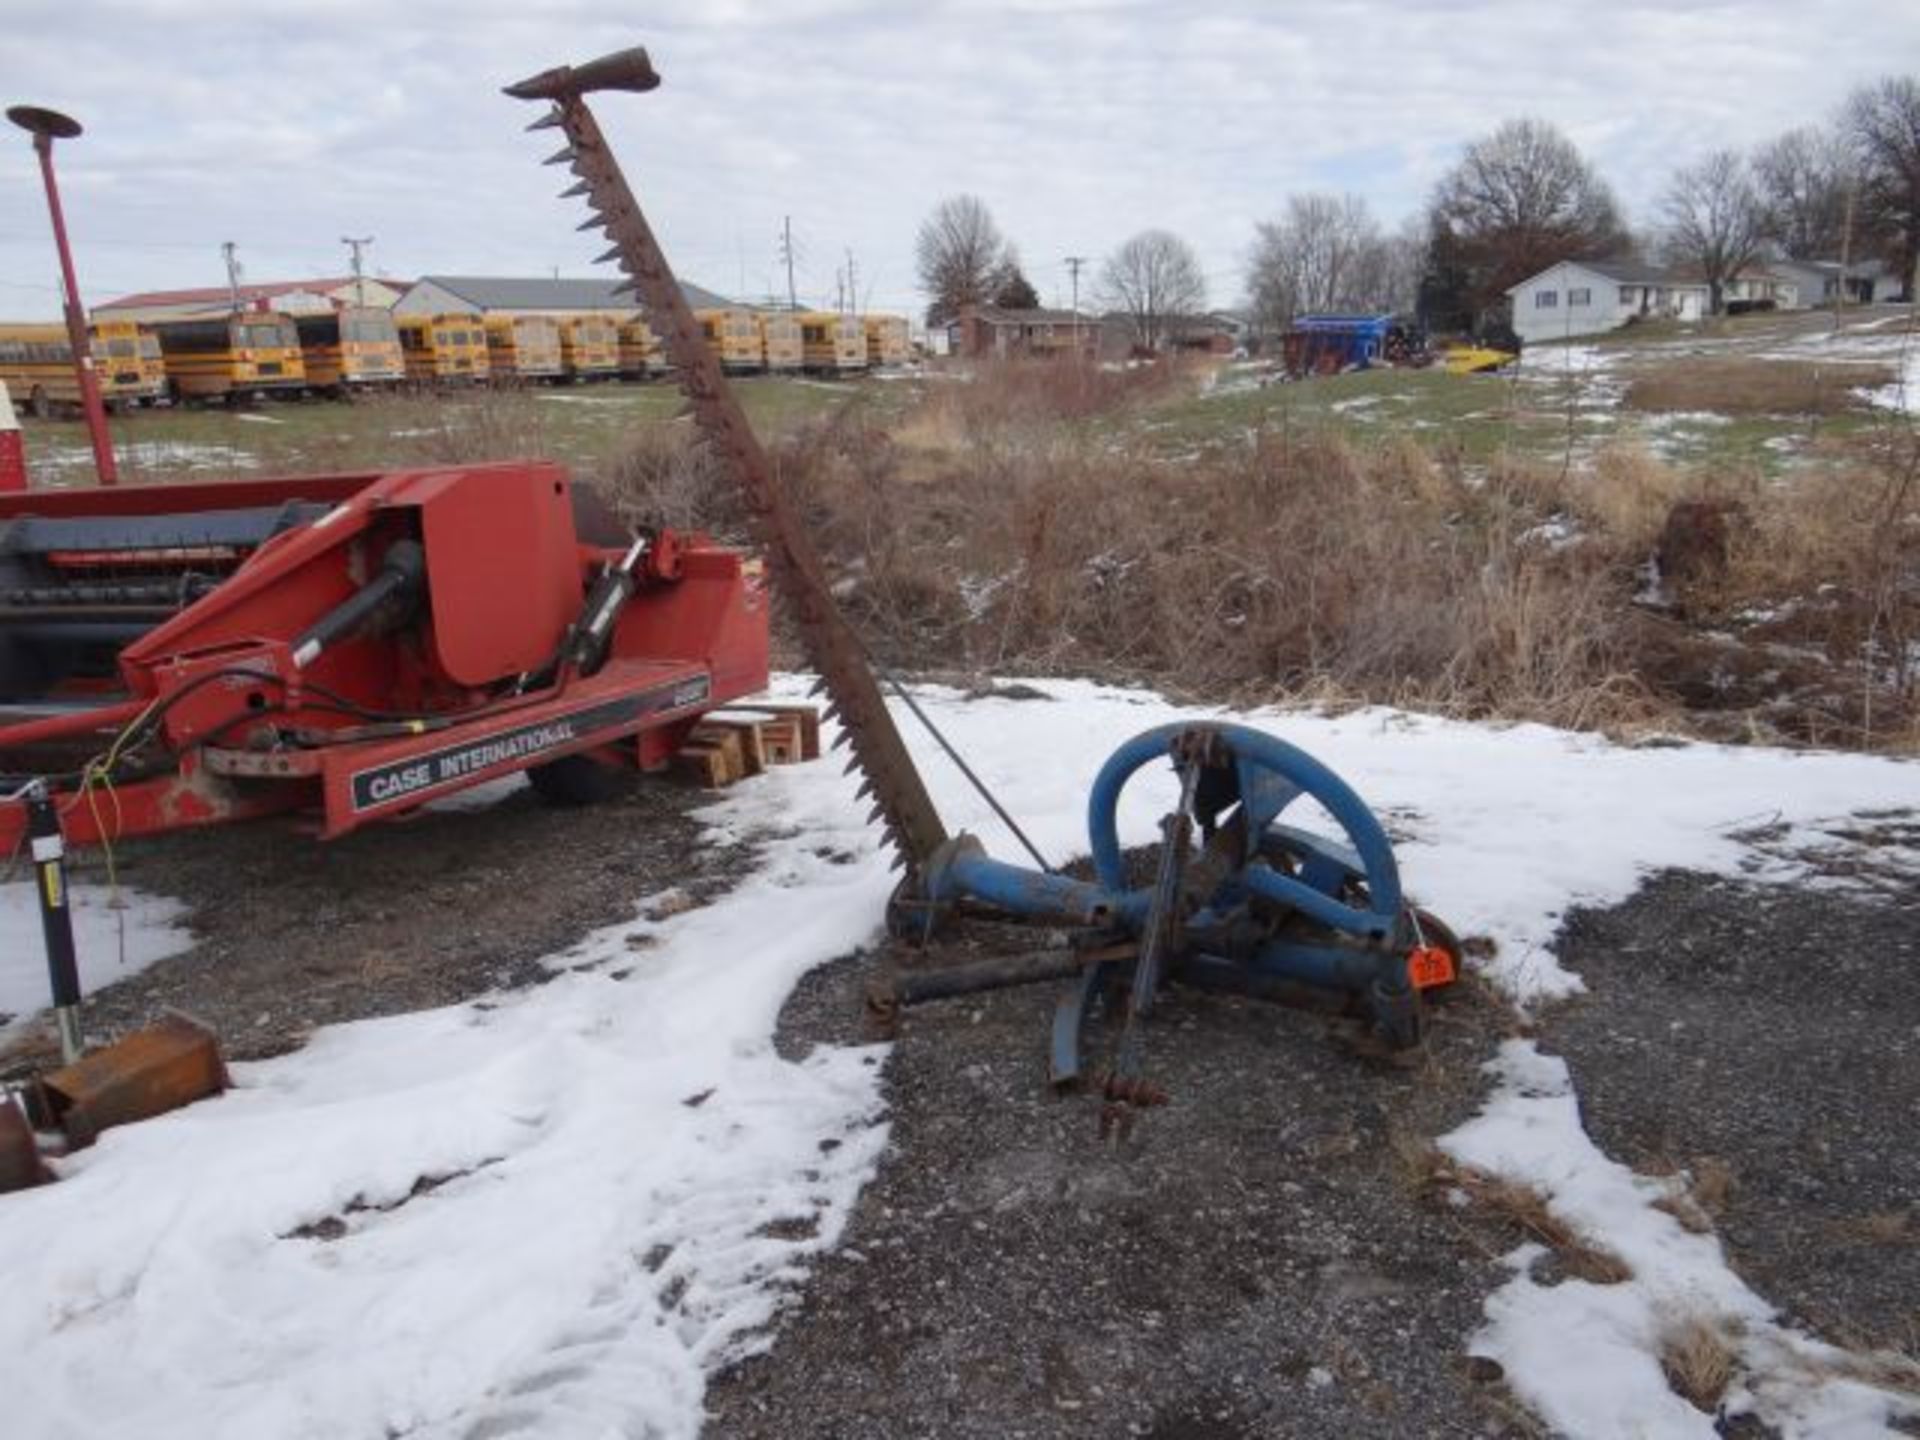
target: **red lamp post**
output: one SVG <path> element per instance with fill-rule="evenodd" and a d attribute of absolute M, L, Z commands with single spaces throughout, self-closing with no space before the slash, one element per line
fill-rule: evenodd
<path fill-rule="evenodd" d="M 83 132 L 79 122 L 61 113 L 43 107 L 14 106 L 5 111 L 8 119 L 34 136 L 33 145 L 40 163 L 64 283 L 66 322 L 78 381 L 89 430 L 97 474 L 102 485 L 112 486 L 117 482 L 117 467 L 96 376 L 52 163 L 53 140 L 75 138 Z"/>

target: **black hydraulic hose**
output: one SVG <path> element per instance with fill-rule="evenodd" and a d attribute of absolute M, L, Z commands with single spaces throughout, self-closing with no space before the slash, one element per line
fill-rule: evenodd
<path fill-rule="evenodd" d="M 389 602 L 408 603 L 417 597 L 425 578 L 424 549 L 414 540 L 404 539 L 389 545 L 380 574 L 323 616 L 296 640 L 293 649 L 293 664 L 304 670 L 328 645 L 354 631 Z"/>

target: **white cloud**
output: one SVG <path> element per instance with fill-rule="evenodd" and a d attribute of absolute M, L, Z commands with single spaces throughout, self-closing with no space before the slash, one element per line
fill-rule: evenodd
<path fill-rule="evenodd" d="M 996 0 L 903 7 L 874 0 L 687 0 L 654 6 L 643 29 L 587 0 L 410 0 L 405 6 L 338 0 L 227 10 L 168 0 L 11 1 L 0 98 L 69 107 L 90 129 L 58 153 L 86 291 L 93 300 L 134 288 L 220 282 L 219 242 L 232 238 L 256 278 L 340 270 L 340 234 L 376 234 L 373 263 L 388 272 L 584 270 L 599 245 L 571 229 L 579 213 L 552 200 L 556 172 L 535 166 L 550 137 L 517 133 L 530 114 L 497 87 L 547 65 L 646 42 L 667 83 L 649 97 L 607 96 L 598 109 L 679 270 L 714 288 L 760 292 L 778 283 L 774 238 L 789 213 L 804 247 L 802 289 L 827 296 L 849 247 L 875 305 L 913 308 L 912 232 L 942 195 L 970 189 L 988 201 L 1045 297 L 1064 287 L 1064 254 L 1100 254 L 1148 224 L 1176 229 L 1199 249 L 1217 300 L 1234 298 L 1252 225 L 1297 188 L 1355 188 L 1389 219 L 1416 206 L 1462 144 L 1511 113 L 1546 117 L 1584 146 L 1632 209 L 1645 217 L 1674 164 L 1711 145 L 1746 144 L 1829 113 L 1853 83 L 1920 63 L 1920 29 L 1900 0 L 1861 0 L 1842 27 L 1796 0 L 1727 4 L 1342 3 L 1157 6 L 1134 0 Z M 53 267 L 31 154 L 22 137 L 0 150 L 0 312 L 51 314 Z"/>

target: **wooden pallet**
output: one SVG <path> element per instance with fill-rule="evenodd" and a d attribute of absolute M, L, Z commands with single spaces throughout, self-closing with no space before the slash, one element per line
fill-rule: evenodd
<path fill-rule="evenodd" d="M 703 715 L 676 756 L 676 772 L 706 788 L 723 788 L 762 771 L 769 765 L 798 763 L 819 757 L 819 715 L 814 707 L 735 705 Z"/>

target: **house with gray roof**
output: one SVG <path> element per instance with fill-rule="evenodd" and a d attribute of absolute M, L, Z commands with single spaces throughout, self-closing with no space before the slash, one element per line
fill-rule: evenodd
<path fill-rule="evenodd" d="M 1555 264 L 1507 289 L 1513 330 L 1526 343 L 1602 333 L 1622 327 L 1634 319 L 1652 317 L 1697 320 L 1708 312 L 1711 291 L 1704 281 L 1661 266 L 1628 260 L 1567 261 Z"/>
<path fill-rule="evenodd" d="M 433 275 L 419 278 L 392 307 L 399 314 L 433 314 L 469 312 L 485 315 L 558 315 L 597 311 L 612 312 L 624 317 L 640 314 L 640 306 L 631 294 L 614 289 L 620 281 L 591 278 L 489 277 Z M 732 301 L 683 280 L 680 287 L 692 309 L 725 308 Z"/>
<path fill-rule="evenodd" d="M 1795 298 L 1792 306 L 1783 301 L 1782 308 L 1808 308 L 1834 304 L 1842 284 L 1843 267 L 1836 261 L 1787 258 L 1768 262 L 1766 268 L 1794 286 Z M 1899 278 L 1880 259 L 1870 259 L 1851 263 L 1844 267 L 1847 303 L 1876 303 L 1897 300 L 1900 290 Z"/>

